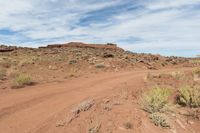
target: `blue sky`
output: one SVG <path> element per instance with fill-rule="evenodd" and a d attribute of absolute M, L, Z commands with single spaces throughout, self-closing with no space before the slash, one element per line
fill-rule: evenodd
<path fill-rule="evenodd" d="M 198 54 L 200 54 L 200 0 L 0 0 L 0 44 L 20 45 L 21 46 L 36 47 L 47 44 L 70 42 L 71 41 L 80 41 L 88 43 L 104 43 L 111 42 L 116 43 L 121 47 L 129 51 L 152 53 L 165 55 L 188 56 L 193 57 Z"/>

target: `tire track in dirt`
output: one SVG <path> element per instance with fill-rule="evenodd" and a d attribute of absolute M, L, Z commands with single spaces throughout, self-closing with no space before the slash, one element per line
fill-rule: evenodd
<path fill-rule="evenodd" d="M 0 111 L 0 119 L 2 119 L 7 116 L 17 111 L 22 110 L 28 108 L 32 106 L 40 103 L 46 99 L 47 99 L 54 96 L 61 95 L 67 93 L 69 93 L 71 91 L 77 91 L 81 86 L 85 86 L 85 88 L 92 87 L 99 83 L 104 82 L 105 82 L 112 79 L 113 80 L 117 77 L 119 76 L 111 76 L 113 77 L 109 77 L 98 80 L 96 80 L 92 82 L 88 81 L 90 82 L 86 83 L 83 85 L 78 86 L 78 87 L 67 90 L 56 92 L 58 93 L 53 92 L 50 94 L 39 97 L 34 98 L 30 100 L 24 102 L 16 105 L 3 108 Z M 125 76 L 131 75 L 131 73 L 126 74 L 128 75 L 124 74 L 126 75 L 121 75 L 121 78 Z M 90 83 L 89 84 L 89 85 L 86 84 Z"/>
<path fill-rule="evenodd" d="M 63 111 L 63 110 L 71 105 L 76 103 L 88 97 L 94 96 L 106 91 L 112 89 L 118 85 L 129 80 L 130 83 L 132 78 L 136 79 L 134 80 L 140 79 L 146 75 L 149 71 L 133 71 L 131 72 L 115 73 L 104 75 L 96 75 L 93 77 L 86 79 L 75 79 L 72 85 L 67 82 L 50 86 L 46 86 L 52 89 L 47 89 L 39 96 L 36 95 L 34 98 L 28 100 L 24 99 L 24 101 L 2 109 L 0 111 L 0 131 L 4 131 L 4 133 L 24 133 L 29 132 L 34 129 L 37 129 L 47 121 L 54 118 L 58 113 Z M 33 87 L 29 90 L 24 91 L 31 92 L 31 89 L 36 88 L 37 91 L 43 90 L 46 85 L 42 86 L 37 86 Z M 160 71 L 150 71 L 153 72 L 162 72 Z M 14 99 L 16 100 L 19 98 L 15 97 Z M 23 91 L 19 93 L 25 93 Z M 53 88 L 56 87 L 56 89 Z"/>

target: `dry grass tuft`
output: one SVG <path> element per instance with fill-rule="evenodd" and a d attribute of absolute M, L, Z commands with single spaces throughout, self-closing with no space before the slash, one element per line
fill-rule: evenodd
<path fill-rule="evenodd" d="M 4 80 L 6 76 L 6 72 L 7 73 L 5 69 L 0 69 L 0 80 Z"/>
<path fill-rule="evenodd" d="M 193 71 L 193 75 L 198 75 L 196 76 L 200 77 L 200 68 L 197 68 L 193 69 L 192 73 Z"/>
<path fill-rule="evenodd" d="M 154 88 L 153 88 L 147 92 L 143 94 L 143 96 L 141 100 L 141 103 L 144 110 L 150 113 L 158 112 L 162 112 L 163 111 L 167 108 L 168 101 L 169 95 L 170 97 L 171 91 L 169 89 L 165 88 L 156 87 Z"/>
<path fill-rule="evenodd" d="M 129 121 L 128 121 L 123 124 L 126 129 L 132 129 L 133 128 L 133 124 Z"/>
<path fill-rule="evenodd" d="M 17 75 L 14 79 L 12 84 L 12 88 L 21 88 L 28 85 L 32 85 L 33 83 L 33 82 L 30 76 L 25 74 L 21 74 Z"/>
<path fill-rule="evenodd" d="M 172 72 L 171 75 L 174 79 L 181 80 L 185 78 L 185 73 L 180 71 L 175 71 L 177 72 Z"/>
<path fill-rule="evenodd" d="M 97 64 L 96 63 L 95 68 L 102 69 L 100 68 L 104 68 L 107 67 L 103 64 Z"/>
<path fill-rule="evenodd" d="M 169 123 L 163 115 L 155 113 L 154 113 L 150 115 L 150 118 L 153 123 L 157 126 L 159 126 L 165 128 L 169 128 L 170 126 L 170 124 Z"/>
<path fill-rule="evenodd" d="M 200 107 L 200 87 L 191 87 L 187 86 L 182 88 L 179 90 L 179 94 L 180 93 L 177 99 L 177 102 L 181 105 L 195 108 L 196 107 Z"/>
<path fill-rule="evenodd" d="M 98 124 L 92 127 L 88 130 L 88 133 L 99 133 L 100 132 L 101 124 Z"/>

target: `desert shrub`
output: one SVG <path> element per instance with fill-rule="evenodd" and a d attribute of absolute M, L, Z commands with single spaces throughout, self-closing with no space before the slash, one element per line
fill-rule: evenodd
<path fill-rule="evenodd" d="M 177 72 L 167 73 L 161 73 L 157 75 L 148 74 L 146 77 L 147 80 L 160 79 L 170 79 L 181 80 L 186 78 L 184 77 L 186 77 L 184 72 L 176 71 Z"/>
<path fill-rule="evenodd" d="M 37 61 L 41 59 L 42 58 L 35 56 L 33 56 L 29 58 L 33 61 Z"/>
<path fill-rule="evenodd" d="M 198 75 L 196 76 L 200 77 L 200 68 L 195 68 L 193 71 L 193 75 Z"/>
<path fill-rule="evenodd" d="M 20 74 L 16 76 L 13 81 L 12 88 L 19 88 L 23 87 L 27 85 L 31 85 L 33 82 L 30 76 L 25 74 Z"/>
<path fill-rule="evenodd" d="M 133 124 L 130 122 L 128 121 L 123 124 L 126 129 L 132 129 L 133 128 Z"/>
<path fill-rule="evenodd" d="M 0 66 L 2 66 L 4 68 L 10 68 L 12 64 L 11 60 L 5 59 L 7 60 L 4 60 L 0 61 Z"/>
<path fill-rule="evenodd" d="M 196 65 L 200 64 L 200 60 L 190 60 L 190 63 L 194 64 L 198 64 Z"/>
<path fill-rule="evenodd" d="M 105 68 L 105 65 L 103 64 L 96 64 L 95 67 L 98 68 Z"/>
<path fill-rule="evenodd" d="M 7 74 L 8 74 L 8 77 L 13 79 L 14 78 L 18 76 L 19 74 L 19 72 L 18 71 L 14 69 L 10 69 Z"/>
<path fill-rule="evenodd" d="M 179 79 L 184 79 L 185 75 L 185 73 L 184 72 L 176 71 L 177 72 L 172 72 L 171 75 L 174 79 L 181 80 Z"/>
<path fill-rule="evenodd" d="M 147 92 L 143 94 L 143 96 L 141 100 L 142 108 L 146 111 L 150 113 L 159 112 L 161 112 L 165 110 L 166 108 L 167 110 L 168 99 L 171 93 L 171 91 L 169 89 L 165 88 L 156 87 L 154 88 L 153 88 Z"/>
<path fill-rule="evenodd" d="M 6 75 L 6 70 L 4 69 L 0 69 L 0 80 L 1 80 L 5 79 Z"/>
<path fill-rule="evenodd" d="M 157 126 L 162 126 L 160 127 L 166 128 L 170 127 L 170 125 L 164 116 L 160 114 L 154 113 L 150 115 L 150 118 L 153 123 Z"/>
<path fill-rule="evenodd" d="M 76 64 L 77 62 L 77 60 L 69 60 L 68 64 L 73 65 L 71 64 Z"/>
<path fill-rule="evenodd" d="M 90 128 L 89 127 L 88 133 L 99 133 L 100 131 L 101 126 L 102 125 L 98 124 L 94 126 Z"/>
<path fill-rule="evenodd" d="M 192 107 L 200 107 L 200 87 L 193 87 L 185 86 L 187 87 L 182 87 L 179 91 L 180 94 L 179 95 L 177 101 L 180 105 Z"/>
<path fill-rule="evenodd" d="M 35 64 L 33 63 L 35 62 L 30 59 L 24 59 L 20 61 L 18 65 L 19 66 L 21 67 L 26 66 L 31 64 Z"/>

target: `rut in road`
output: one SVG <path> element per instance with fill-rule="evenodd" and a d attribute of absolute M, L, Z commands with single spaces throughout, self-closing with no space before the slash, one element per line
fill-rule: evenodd
<path fill-rule="evenodd" d="M 0 131 L 4 131 L 4 133 L 25 133 L 33 131 L 37 131 L 39 129 L 43 126 L 47 126 L 49 120 L 53 119 L 61 112 L 72 105 L 78 103 L 87 98 L 91 98 L 106 96 L 104 94 L 113 93 L 117 87 L 124 83 L 130 83 L 134 85 L 133 89 L 140 89 L 136 87 L 142 83 L 143 79 L 148 72 L 159 73 L 163 71 L 171 71 L 173 70 L 145 71 L 134 71 L 114 73 L 106 73 L 93 75 L 88 78 L 81 77 L 76 79 L 66 81 L 62 83 L 57 83 L 40 85 L 24 88 L 20 90 L 17 90 L 6 93 L 0 94 Z"/>
<path fill-rule="evenodd" d="M 35 86 L 30 88 L 24 88 L 23 90 L 19 90 L 19 92 L 15 92 L 1 95 L 0 110 L 0 130 L 3 131 L 12 133 L 17 131 L 21 133 L 30 131 L 43 123 L 50 118 L 53 117 L 64 109 L 73 104 L 79 102 L 87 97 L 91 97 L 97 95 L 103 95 L 105 91 L 113 89 L 120 84 L 131 80 L 135 78 L 136 79 L 144 74 L 144 72 L 127 72 L 114 74 L 110 74 L 100 75 L 86 79 L 76 79 L 73 81 L 61 83 L 60 84 L 48 85 Z M 18 101 L 19 98 L 19 103 Z"/>

